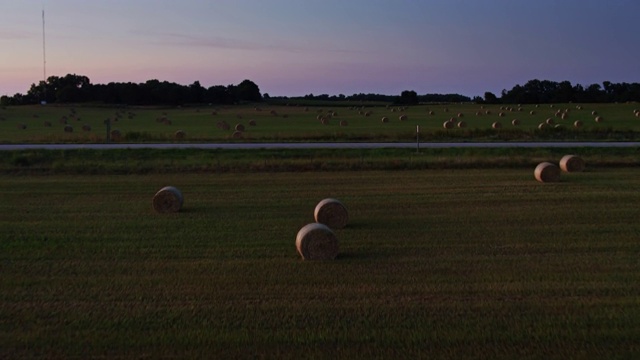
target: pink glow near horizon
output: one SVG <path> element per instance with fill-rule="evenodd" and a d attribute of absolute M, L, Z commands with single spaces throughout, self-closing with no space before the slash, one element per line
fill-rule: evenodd
<path fill-rule="evenodd" d="M 498 0 L 476 3 L 442 0 L 419 3 L 400 4 L 381 0 L 364 1 L 310 0 L 304 4 L 291 0 L 275 0 L 267 5 L 257 0 L 240 0 L 228 3 L 211 4 L 194 1 L 142 0 L 131 3 L 124 0 L 85 2 L 77 0 L 59 0 L 45 4 L 47 13 L 47 74 L 60 76 L 72 73 L 88 76 L 93 83 L 138 82 L 155 79 L 188 85 L 197 80 L 204 86 L 236 84 L 247 78 L 257 83 L 262 92 L 275 96 L 283 95 L 376 93 L 396 95 L 405 89 L 422 93 L 458 93 L 474 97 L 488 91 L 496 93 L 535 78 L 586 84 L 606 82 L 640 82 L 636 59 L 640 58 L 640 48 L 627 46 L 633 43 L 640 27 L 633 17 L 640 9 L 640 3 L 629 1 L 568 0 L 561 3 L 549 0 L 523 4 Z M 13 4 L 0 13 L 0 47 L 11 50 L 0 52 L 0 95 L 26 93 L 32 83 L 42 80 L 41 2 L 28 0 Z"/>

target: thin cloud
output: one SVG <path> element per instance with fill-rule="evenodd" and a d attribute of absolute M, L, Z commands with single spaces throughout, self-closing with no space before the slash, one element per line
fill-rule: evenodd
<path fill-rule="evenodd" d="M 0 40 L 22 40 L 31 38 L 35 35 L 33 33 L 24 31 L 12 31 L 0 30 Z"/>
<path fill-rule="evenodd" d="M 136 34 L 141 34 L 154 39 L 149 42 L 156 45 L 200 47 L 236 50 L 261 51 L 276 51 L 296 53 L 315 51 L 346 53 L 364 53 L 364 51 L 339 49 L 323 49 L 285 44 L 268 44 L 245 40 L 212 36 L 205 37 L 176 33 L 163 33 L 141 32 L 136 32 Z"/>

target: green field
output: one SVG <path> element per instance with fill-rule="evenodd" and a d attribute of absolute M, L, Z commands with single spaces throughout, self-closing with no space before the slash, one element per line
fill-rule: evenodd
<path fill-rule="evenodd" d="M 329 358 L 556 358 L 628 359 L 640 357 L 640 222 L 640 172 L 637 167 L 591 166 L 583 173 L 564 174 L 560 183 L 542 184 L 534 181 L 532 168 L 457 169 L 376 171 L 225 172 L 201 171 L 119 175 L 107 171 L 103 174 L 19 175 L 7 173 L 0 174 L 0 358 Z M 350 224 L 336 233 L 340 241 L 340 256 L 333 262 L 302 261 L 294 248 L 296 232 L 312 220 L 315 203 L 326 197 L 339 198 L 349 208 Z M 157 215 L 151 208 L 152 195 L 165 184 L 180 188 L 185 198 L 184 210 L 174 215 Z"/>
<path fill-rule="evenodd" d="M 374 104 L 340 104 L 335 106 L 269 105 L 166 107 L 125 107 L 48 105 L 44 106 L 20 106 L 0 108 L 0 143 L 105 142 L 107 135 L 106 118 L 111 120 L 110 130 L 118 130 L 122 136 L 115 141 L 128 142 L 177 142 L 272 141 L 415 141 L 417 125 L 423 141 L 471 140 L 476 141 L 509 140 L 636 140 L 640 138 L 640 118 L 633 113 L 640 108 L 636 103 L 613 104 L 493 105 L 465 104 L 440 104 L 405 107 Z M 463 128 L 444 129 L 443 123 L 452 118 L 467 125 Z M 239 124 L 246 128 L 239 137 L 234 136 L 234 128 Z M 548 119 L 553 119 L 553 124 L 541 130 L 537 127 Z M 501 122 L 502 129 L 492 129 L 493 122 Z M 578 120 L 584 124 L 578 129 L 572 125 Z M 510 124 L 515 118 L 521 122 L 517 127 Z M 602 116 L 602 122 L 596 124 L 595 117 Z M 177 131 L 184 133 L 184 137 L 176 138 Z M 65 126 L 72 128 L 73 132 L 64 132 Z M 407 115 L 407 120 L 400 121 L 400 115 Z M 324 117 L 327 124 L 322 124 L 318 117 Z M 390 122 L 382 123 L 382 117 L 387 117 Z"/>

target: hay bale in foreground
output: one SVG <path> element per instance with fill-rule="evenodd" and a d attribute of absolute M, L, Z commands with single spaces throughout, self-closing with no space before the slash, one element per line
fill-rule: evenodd
<path fill-rule="evenodd" d="M 323 224 L 317 223 L 312 223 L 307 225 L 306 225 L 299 230 L 296 237 L 296 247 L 298 252 L 304 260 L 332 260 L 337 257 L 339 250 L 339 244 L 337 238 L 330 228 Z"/>
<path fill-rule="evenodd" d="M 542 162 L 535 168 L 534 175 L 536 179 L 540 182 L 558 182 L 560 179 L 560 170 L 558 166 L 549 162 Z"/>
<path fill-rule="evenodd" d="M 159 213 L 174 213 L 180 210 L 182 206 L 184 201 L 182 193 L 176 188 L 172 186 L 165 186 L 156 193 L 153 198 L 152 204 L 155 211 Z"/>
<path fill-rule="evenodd" d="M 575 155 L 566 155 L 561 158 L 559 165 L 561 169 L 565 172 L 581 172 L 585 169 L 585 164 L 583 159 Z"/>
<path fill-rule="evenodd" d="M 495 122 L 492 124 L 492 128 L 494 129 L 498 129 L 502 128 L 502 124 L 499 122 Z"/>
<path fill-rule="evenodd" d="M 316 222 L 321 223 L 333 229 L 340 229 L 345 227 L 348 222 L 348 212 L 345 206 L 338 200 L 331 198 L 326 198 L 317 204 L 314 211 L 314 217 Z"/>

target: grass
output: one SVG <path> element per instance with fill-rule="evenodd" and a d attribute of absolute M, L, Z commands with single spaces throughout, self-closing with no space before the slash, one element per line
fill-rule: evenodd
<path fill-rule="evenodd" d="M 558 162 L 565 154 L 574 154 L 583 158 L 589 166 L 621 167 L 636 166 L 640 164 L 640 148 L 634 148 L 463 148 L 431 149 L 398 149 L 385 148 L 381 149 L 298 149 L 250 150 L 156 149 L 68 150 L 25 150 L 0 152 L 0 173 L 9 174 L 144 174 L 182 172 L 221 173 L 234 172 L 338 171 L 447 169 L 458 168 L 533 168 L 539 163 L 545 161 Z"/>
<path fill-rule="evenodd" d="M 147 107 L 111 107 L 91 105 L 79 106 L 25 106 L 0 108 L 0 143 L 97 143 L 106 141 L 107 128 L 104 121 L 111 119 L 110 129 L 120 131 L 123 135 L 122 142 L 134 143 L 147 142 L 174 142 L 287 141 L 415 141 L 416 127 L 420 125 L 420 136 L 423 141 L 470 141 L 521 140 L 531 141 L 544 140 L 596 140 L 607 141 L 636 140 L 640 138 L 640 121 L 632 112 L 639 104 L 584 104 L 580 111 L 575 104 L 539 105 L 522 105 L 521 112 L 517 106 L 467 104 L 423 105 L 404 108 L 357 103 L 350 106 L 332 106 L 319 102 L 318 106 L 250 105 L 221 107 L 211 106 L 169 108 Z M 456 117 L 460 113 L 468 128 L 445 130 L 442 123 Z M 552 117 L 556 122 L 565 126 L 561 129 L 538 130 L 538 124 Z M 240 140 L 232 137 L 235 124 L 242 124 L 247 128 Z M 316 117 L 325 116 L 331 111 L 337 113 L 325 126 Z M 555 113 L 560 109 L 569 111 L 569 118 L 563 121 Z M 605 119 L 603 123 L 596 123 L 591 111 L 596 111 Z M 185 140 L 177 140 L 174 135 L 179 129 L 186 133 Z M 584 122 L 583 128 L 577 130 L 571 126 L 576 119 Z M 499 120 L 504 126 L 499 130 L 491 129 L 491 124 Z M 73 133 L 64 133 L 65 121 L 74 128 Z M 222 130 L 217 124 L 224 121 L 230 126 L 230 130 Z M 521 125 L 517 127 L 509 125 L 514 118 L 520 119 Z M 408 121 L 398 121 L 401 114 L 408 115 Z M 91 126 L 91 132 L 80 129 L 84 124 Z M 384 125 L 380 119 L 385 116 L 391 120 Z M 346 120 L 349 126 L 339 126 L 340 120 Z M 248 126 L 249 120 L 255 120 L 257 126 Z M 162 119 L 170 120 L 170 125 L 163 124 Z M 18 125 L 27 125 L 25 130 Z"/>
<path fill-rule="evenodd" d="M 0 358 L 48 357 L 71 358 L 105 357 L 274 358 L 633 358 L 640 355 L 640 300 L 639 226 L 640 174 L 637 167 L 591 167 L 584 173 L 563 175 L 563 182 L 543 185 L 534 181 L 532 168 L 381 171 L 180 173 L 119 175 L 0 175 Z M 339 259 L 331 262 L 304 262 L 295 251 L 296 231 L 313 220 L 313 206 L 326 196 L 341 199 L 349 209 L 350 225 L 337 233 L 342 245 Z M 166 184 L 180 188 L 185 196 L 184 212 L 167 216 L 155 214 L 150 207 L 153 193 Z"/>

